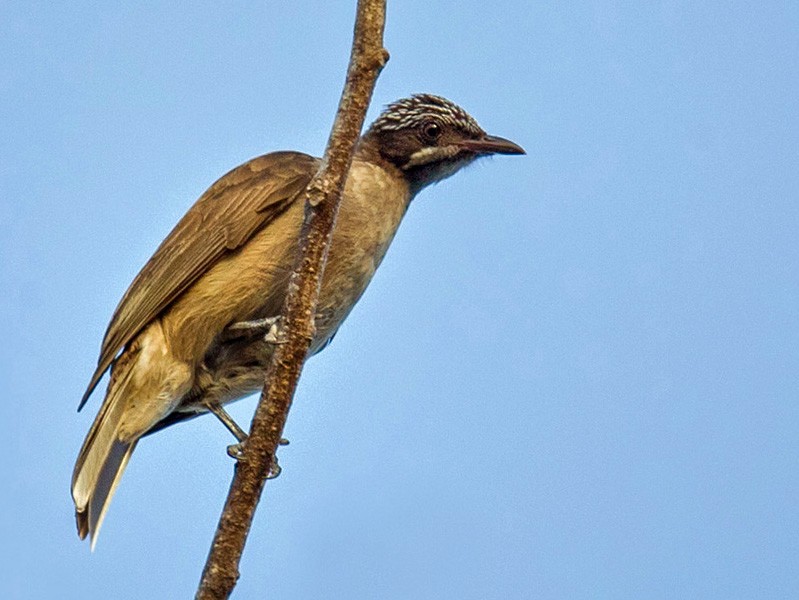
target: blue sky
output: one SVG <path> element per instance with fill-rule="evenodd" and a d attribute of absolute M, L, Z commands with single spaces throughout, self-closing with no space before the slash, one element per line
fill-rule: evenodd
<path fill-rule="evenodd" d="M 797 3 L 581 2 L 405 2 L 390 2 L 386 39 L 392 58 L 379 80 L 370 118 L 393 99 L 424 90 L 461 103 L 489 131 L 521 143 L 529 155 L 487 160 L 418 196 L 376 278 L 331 347 L 308 363 L 285 431 L 292 443 L 280 453 L 284 474 L 268 485 L 248 543 L 235 597 L 542 599 L 795 598 L 799 590 L 799 318 L 799 168 L 799 9 Z M 221 174 L 253 156 L 282 148 L 322 153 L 342 85 L 351 36 L 353 2 L 127 4 L 7 2 L 0 7 L 0 320 L 5 341 L 0 354 L 0 467 L 8 484 L 0 502 L 4 558 L 12 573 L 0 580 L 0 596 L 15 598 L 178 598 L 193 594 L 230 480 L 229 435 L 213 418 L 201 418 L 141 442 L 116 495 L 94 554 L 75 535 L 69 484 L 73 461 L 101 400 L 98 394 L 79 415 L 74 411 L 92 370 L 106 323 L 129 282 L 189 205 Z M 253 399 L 232 407 L 237 419 L 248 424 Z"/>

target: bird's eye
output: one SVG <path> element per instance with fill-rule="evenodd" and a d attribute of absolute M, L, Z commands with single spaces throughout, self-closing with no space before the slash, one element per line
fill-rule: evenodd
<path fill-rule="evenodd" d="M 440 136 L 442 132 L 441 126 L 437 122 L 433 121 L 427 121 L 422 125 L 421 130 L 422 135 L 425 140 L 429 142 L 433 142 L 437 140 Z"/>

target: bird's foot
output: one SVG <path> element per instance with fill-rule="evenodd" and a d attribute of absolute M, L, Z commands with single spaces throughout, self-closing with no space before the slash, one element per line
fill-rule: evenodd
<path fill-rule="evenodd" d="M 227 452 L 229 456 L 237 460 L 240 460 L 243 454 L 244 445 L 246 442 L 246 437 L 245 439 L 235 444 L 233 444 L 227 447 Z M 275 455 L 267 477 L 267 479 L 273 479 L 279 476 L 282 470 L 278 462 L 277 456 Z M 289 440 L 282 438 L 278 441 L 280 446 L 284 446 L 289 444 Z"/>
<path fill-rule="evenodd" d="M 283 321 L 282 315 L 249 321 L 245 321 L 234 323 L 229 326 L 223 331 L 222 336 L 224 341 L 242 338 L 248 338 L 253 339 L 262 336 L 264 341 L 273 344 L 280 344 L 285 343 L 285 336 L 282 325 Z"/>

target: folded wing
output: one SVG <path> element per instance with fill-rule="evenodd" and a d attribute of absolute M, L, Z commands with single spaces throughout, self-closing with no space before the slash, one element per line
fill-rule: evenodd
<path fill-rule="evenodd" d="M 177 224 L 133 281 L 117 307 L 104 337 L 97 367 L 78 408 L 83 406 L 106 370 L 110 367 L 120 350 L 136 336 L 140 331 L 186 291 L 189 287 L 224 255 L 239 248 L 298 198 L 319 167 L 319 159 L 297 152 L 276 152 L 256 158 L 230 171 L 211 186 Z"/>

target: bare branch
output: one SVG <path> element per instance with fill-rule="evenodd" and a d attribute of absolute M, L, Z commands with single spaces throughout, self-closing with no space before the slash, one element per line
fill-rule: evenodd
<path fill-rule="evenodd" d="M 236 465 L 233 479 L 196 596 L 197 600 L 228 599 L 239 577 L 238 566 L 255 511 L 280 440 L 297 383 L 314 334 L 314 315 L 335 220 L 354 151 L 378 75 L 388 59 L 382 40 L 385 18 L 385 0 L 359 0 L 351 56 L 345 85 L 324 157 L 323 165 L 306 190 L 306 213 L 299 243 L 300 253 L 289 283 L 289 291 L 283 309 L 288 341 L 277 346 L 267 371 L 265 384 L 242 455 Z"/>

